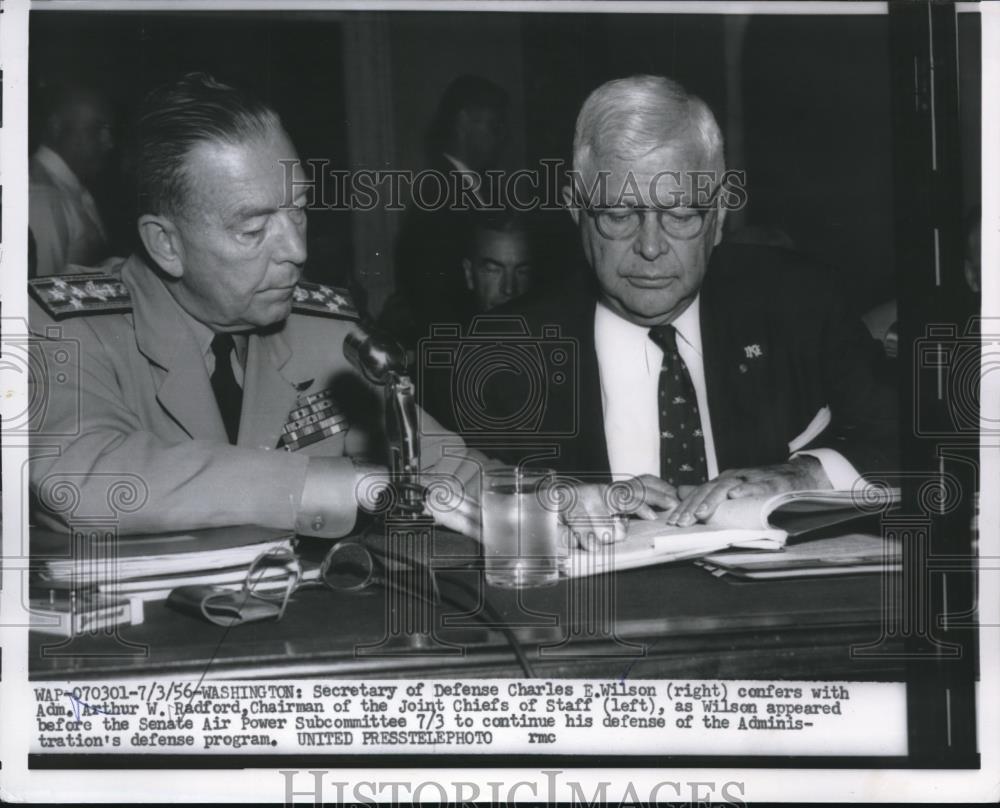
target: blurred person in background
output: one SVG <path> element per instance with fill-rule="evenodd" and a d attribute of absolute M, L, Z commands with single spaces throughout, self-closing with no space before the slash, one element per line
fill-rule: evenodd
<path fill-rule="evenodd" d="M 396 293 L 388 302 L 382 316 L 382 324 L 410 349 L 423 336 L 427 336 L 432 323 L 462 322 L 471 314 L 462 263 L 468 212 L 495 205 L 497 196 L 486 172 L 499 168 L 507 140 L 508 93 L 489 79 L 466 75 L 455 79 L 445 90 L 430 127 L 427 140 L 429 171 L 415 175 L 411 202 L 396 244 Z"/>
<path fill-rule="evenodd" d="M 534 285 L 536 272 L 530 226 L 527 215 L 508 209 L 497 213 L 483 212 L 471 214 L 468 242 L 462 262 L 467 287 L 472 296 L 476 313 L 484 313 L 528 293 Z"/>
<path fill-rule="evenodd" d="M 964 284 L 959 284 L 951 289 L 957 311 L 963 318 L 979 315 L 981 306 L 981 208 L 977 205 L 969 211 L 964 220 L 964 248 L 963 271 Z M 873 338 L 882 345 L 886 359 L 895 359 L 898 355 L 899 330 L 897 300 L 893 298 L 874 307 L 864 314 L 863 319 Z"/>
<path fill-rule="evenodd" d="M 91 266 L 109 256 L 107 231 L 92 193 L 97 179 L 107 166 L 114 143 L 111 105 L 99 90 L 89 86 L 53 85 L 43 91 L 39 100 L 41 105 L 39 145 L 29 161 L 29 228 L 35 246 L 32 276 L 46 276 L 65 272 L 70 265 Z"/>

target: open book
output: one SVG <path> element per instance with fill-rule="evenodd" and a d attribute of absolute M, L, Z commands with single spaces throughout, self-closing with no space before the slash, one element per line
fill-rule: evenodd
<path fill-rule="evenodd" d="M 789 536 L 796 537 L 811 531 L 845 522 L 883 510 L 898 502 L 900 490 L 870 488 L 864 492 L 831 490 L 790 492 L 766 497 L 750 497 L 724 501 L 706 523 L 684 528 L 666 525 L 665 516 L 654 520 L 631 519 L 625 540 L 589 549 L 576 548 L 571 552 L 567 572 L 571 578 L 615 570 L 623 570 L 662 563 L 695 559 L 730 548 L 781 551 Z"/>

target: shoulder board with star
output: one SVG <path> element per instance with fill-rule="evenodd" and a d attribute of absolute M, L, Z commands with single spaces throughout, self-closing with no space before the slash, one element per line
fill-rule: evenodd
<path fill-rule="evenodd" d="M 130 292 L 118 275 L 107 273 L 88 273 L 47 276 L 30 279 L 28 283 L 30 293 L 44 310 L 55 320 L 79 316 L 131 312 L 132 306 Z"/>
<path fill-rule="evenodd" d="M 300 313 L 359 321 L 360 317 L 348 290 L 322 284 L 302 281 L 298 284 L 293 294 L 293 311 Z"/>

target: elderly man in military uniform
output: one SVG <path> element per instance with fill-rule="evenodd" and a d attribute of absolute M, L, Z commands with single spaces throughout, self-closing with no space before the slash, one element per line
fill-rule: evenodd
<path fill-rule="evenodd" d="M 122 534 L 252 524 L 321 536 L 341 536 L 351 531 L 357 515 L 359 483 L 373 468 L 357 458 L 385 458 L 380 397 L 345 360 L 342 345 L 357 318 L 348 298 L 332 289 L 300 283 L 306 252 L 305 184 L 290 181 L 299 168 L 297 153 L 273 109 L 204 75 L 194 74 L 153 91 L 145 101 L 135 128 L 132 164 L 139 207 L 137 225 L 143 249 L 114 268 L 128 295 L 77 295 L 71 317 L 59 319 L 58 288 L 34 290 L 43 309 L 32 311 L 32 330 L 48 338 L 46 352 L 67 345 L 72 365 L 49 360 L 44 413 L 35 438 L 30 482 L 37 501 L 52 504 L 54 485 L 67 480 L 76 488 L 77 510 L 99 509 L 115 479 L 139 479 L 145 503 L 119 517 Z M 469 480 L 468 456 L 457 437 L 421 445 L 425 469 L 450 476 L 462 463 Z"/>

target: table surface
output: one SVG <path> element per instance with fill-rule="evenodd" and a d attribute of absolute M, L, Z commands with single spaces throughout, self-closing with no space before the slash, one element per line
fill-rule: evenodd
<path fill-rule="evenodd" d="M 161 602 L 146 603 L 144 623 L 96 636 L 82 636 L 70 641 L 31 632 L 31 679 L 119 679 L 132 677 L 287 678 L 298 676 L 432 678 L 519 677 L 524 675 L 504 633 L 489 625 L 475 599 L 484 597 L 515 635 L 537 676 L 612 678 L 747 678 L 901 680 L 904 673 L 890 652 L 899 648 L 883 637 L 884 576 L 873 574 L 749 581 L 715 577 L 689 561 L 570 580 L 545 588 L 515 591 L 487 587 L 466 542 L 460 537 L 436 536 L 435 565 L 443 594 L 461 596 L 460 605 L 446 604 L 425 613 L 376 586 L 355 593 L 318 588 L 297 591 L 280 621 L 256 622 L 226 629 L 178 612 Z M 415 633 L 400 625 L 401 609 L 419 624 L 422 614 L 430 633 Z M 877 651 L 857 658 L 850 649 L 864 646 Z"/>

